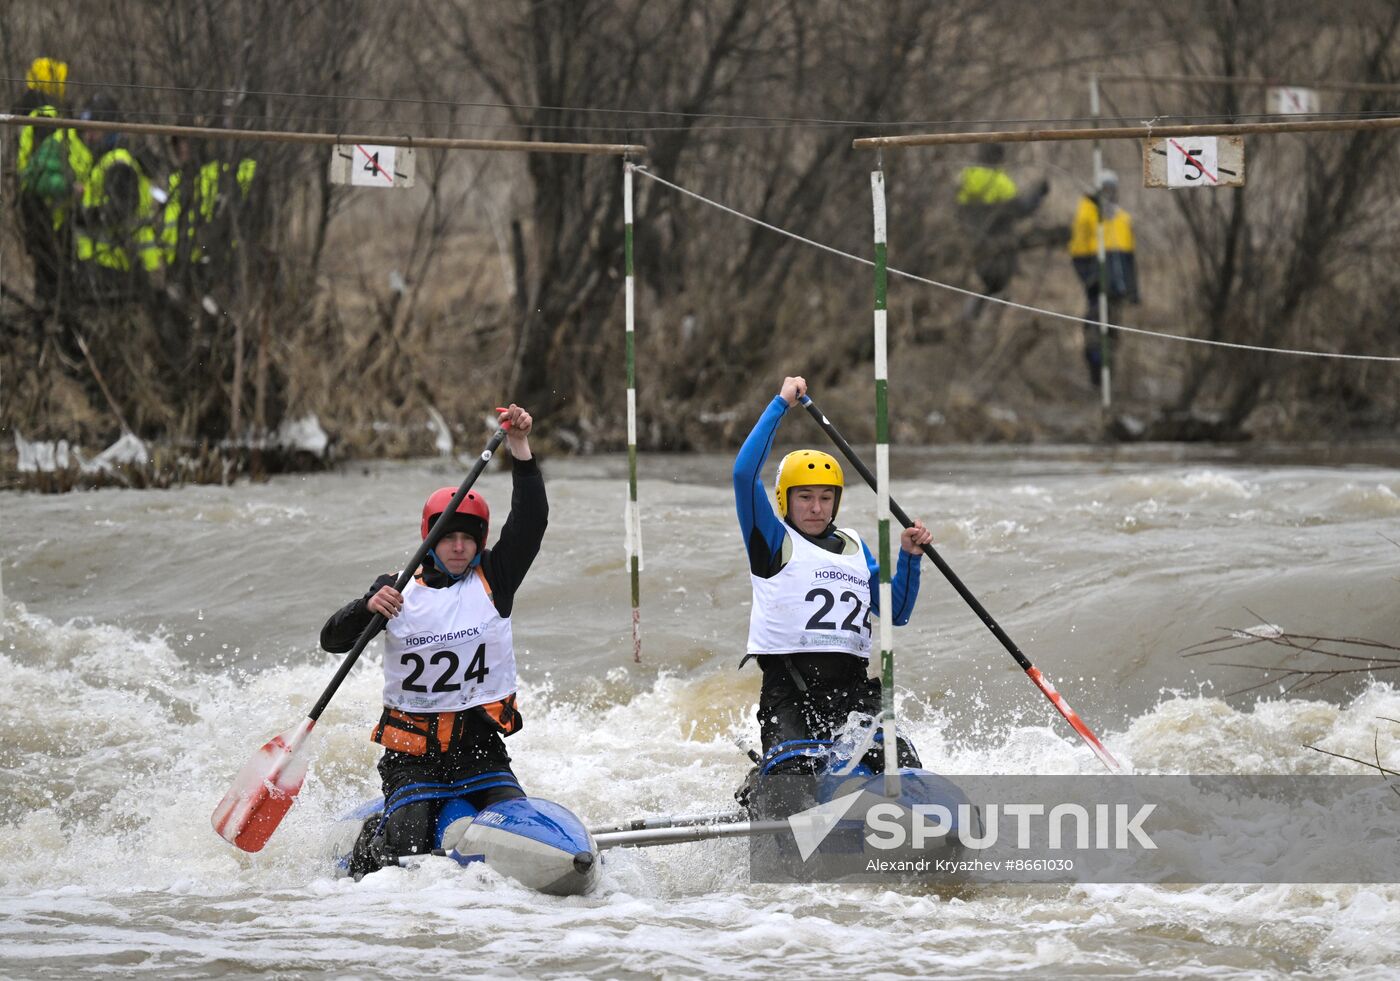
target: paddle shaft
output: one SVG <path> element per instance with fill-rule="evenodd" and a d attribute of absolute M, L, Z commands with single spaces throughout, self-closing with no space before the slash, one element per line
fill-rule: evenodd
<path fill-rule="evenodd" d="M 1111 771 L 1121 773 L 1121 766 L 1026 656 L 930 543 L 921 548 L 948 581 L 1048 699 Z M 876 478 L 845 439 L 809 397 L 803 395 L 800 400 L 813 418 L 872 489 L 876 488 Z M 888 501 L 890 510 L 903 527 L 911 527 L 914 522 L 892 498 Z"/>
<path fill-rule="evenodd" d="M 1033 665 L 980 602 L 971 592 L 931 544 L 922 545 L 923 550 L 988 628 L 1006 648 L 1023 669 L 1030 670 Z M 802 402 L 812 416 L 872 489 L 876 486 L 876 478 L 840 433 L 835 428 L 809 397 L 803 396 Z M 914 522 L 892 497 L 888 503 L 892 514 L 906 529 Z"/>
<path fill-rule="evenodd" d="M 401 572 L 395 584 L 395 589 L 401 592 L 429 552 L 443 537 L 449 519 L 479 477 L 506 436 L 506 429 L 502 426 L 494 432 L 486 446 L 446 507 L 430 529 L 428 534 Z M 375 613 L 341 663 L 332 679 L 308 714 L 313 723 L 317 721 L 369 642 L 387 622 L 382 614 Z"/>

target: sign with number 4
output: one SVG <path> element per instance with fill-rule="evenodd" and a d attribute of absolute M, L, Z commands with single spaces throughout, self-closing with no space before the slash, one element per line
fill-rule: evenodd
<path fill-rule="evenodd" d="M 1144 142 L 1144 180 L 1147 187 L 1189 188 L 1194 187 L 1239 187 L 1244 185 L 1244 161 L 1243 138 L 1238 136 L 1222 137 L 1180 137 L 1152 138 Z"/>
<path fill-rule="evenodd" d="M 359 186 L 389 188 L 412 187 L 414 182 L 414 152 L 413 148 L 363 144 L 334 145 L 331 161 L 331 179 L 333 183 Z"/>

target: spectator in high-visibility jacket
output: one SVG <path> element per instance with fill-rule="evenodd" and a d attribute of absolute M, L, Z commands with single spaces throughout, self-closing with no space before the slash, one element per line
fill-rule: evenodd
<path fill-rule="evenodd" d="M 1042 179 L 1030 191 L 1021 192 L 1013 178 L 1001 167 L 1006 153 L 1001 144 L 979 144 L 977 165 L 964 167 L 960 173 L 956 200 L 959 219 L 968 238 L 969 254 L 985 294 L 994 296 L 1004 292 L 1016 273 L 1018 252 L 1023 247 L 1017 236 L 1017 223 L 1037 210 L 1048 192 L 1048 181 Z M 976 320 L 982 306 L 982 297 L 970 297 L 962 312 L 965 320 Z"/>
<path fill-rule="evenodd" d="M 1102 170 L 1096 192 L 1081 198 L 1072 225 L 1069 249 L 1073 265 L 1085 290 L 1086 302 L 1085 320 L 1094 322 L 1084 324 L 1084 354 L 1092 385 L 1101 386 L 1104 361 L 1101 332 L 1099 325 L 1100 272 L 1098 254 L 1098 232 L 1101 212 L 1105 247 L 1104 276 L 1108 306 L 1108 323 L 1117 323 L 1123 301 L 1134 304 L 1140 303 L 1135 258 L 1134 239 L 1130 215 L 1118 203 L 1118 177 L 1112 170 Z M 1109 363 L 1111 371 L 1116 358 L 1116 337 L 1109 339 Z"/>
<path fill-rule="evenodd" d="M 256 161 L 250 158 L 241 159 L 236 166 L 228 162 L 213 160 L 197 166 L 193 163 L 190 145 L 184 137 L 176 136 L 170 141 L 178 166 L 169 176 L 160 239 L 165 263 L 171 267 L 183 262 L 199 263 L 207 261 L 207 245 L 198 241 L 201 229 L 213 224 L 229 200 L 231 189 L 236 186 L 240 202 L 248 197 L 256 174 Z M 185 245 L 182 250 L 182 228 Z M 193 189 L 187 194 L 187 186 Z"/>
<path fill-rule="evenodd" d="M 92 158 L 88 150 L 75 130 L 26 125 L 19 129 L 16 157 L 20 230 L 34 268 L 34 292 L 37 305 L 50 309 L 59 297 L 72 254 L 72 224 L 69 220 Z M 17 103 L 14 115 L 55 118 L 65 117 L 67 64 L 54 58 L 36 58 L 26 73 L 27 86 Z"/>
<path fill-rule="evenodd" d="M 34 59 L 26 74 L 26 87 L 15 106 L 14 115 L 33 116 L 43 115 L 57 117 L 66 114 L 65 96 L 66 92 L 67 64 L 55 59 L 42 57 Z M 19 128 L 16 164 L 18 170 L 23 170 L 35 146 L 55 130 L 27 125 Z"/>
<path fill-rule="evenodd" d="M 154 273 L 160 268 L 161 258 L 155 227 L 158 214 L 152 185 L 136 157 L 125 147 L 119 133 L 85 129 L 83 139 L 94 159 L 83 185 L 82 208 L 75 237 L 76 256 L 80 263 L 92 263 L 104 271 L 100 276 L 129 273 L 135 267 Z M 99 93 L 79 116 L 84 120 L 111 120 L 116 118 L 116 105 L 110 98 Z"/>

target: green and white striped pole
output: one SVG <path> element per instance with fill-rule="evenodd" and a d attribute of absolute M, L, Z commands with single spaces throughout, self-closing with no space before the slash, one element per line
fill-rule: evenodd
<path fill-rule="evenodd" d="M 887 256 L 886 209 L 883 171 L 877 168 L 871 175 L 874 227 L 875 263 L 874 354 L 876 409 L 876 464 L 880 617 L 879 627 L 882 691 L 881 722 L 883 729 L 886 796 L 898 795 L 898 779 L 892 614 L 887 375 Z"/>
<path fill-rule="evenodd" d="M 640 614 L 641 527 L 637 496 L 637 445 L 634 322 L 635 311 L 633 239 L 633 162 L 624 159 L 625 263 L 626 358 L 627 382 L 627 420 L 629 491 L 625 517 L 631 586 L 633 659 L 635 664 L 641 661 Z"/>

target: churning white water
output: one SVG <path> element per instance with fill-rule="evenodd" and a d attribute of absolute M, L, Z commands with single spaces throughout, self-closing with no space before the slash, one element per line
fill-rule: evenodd
<path fill-rule="evenodd" d="M 599 892 L 585 898 L 543 898 L 487 870 L 432 863 L 351 881 L 333 878 L 326 856 L 332 820 L 378 790 L 368 732 L 379 710 L 376 644 L 323 715 L 306 789 L 264 852 L 245 856 L 212 833 L 208 814 L 254 748 L 304 715 L 339 663 L 315 646 L 323 619 L 412 552 L 423 496 L 462 477 L 457 463 L 351 465 L 339 472 L 227 487 L 0 496 L 5 602 L 0 661 L 0 975 L 17 978 L 102 976 L 411 978 L 443 976 L 983 977 L 1033 973 L 1105 976 L 1391 975 L 1400 961 L 1400 885 L 982 886 L 956 891 L 750 884 L 746 845 L 728 840 L 609 854 Z M 1184 659 L 1182 650 L 1232 629 L 1271 623 L 1297 633 L 1395 640 L 1400 624 L 1400 470 L 1138 451 L 954 450 L 896 458 L 896 499 L 931 526 L 939 552 L 1116 755 L 1139 773 L 1364 773 L 1305 744 L 1399 767 L 1400 694 L 1382 675 L 1313 688 L 1306 699 L 1223 695 L 1260 677 L 1217 662 L 1259 655 Z M 632 665 L 622 529 L 626 461 L 614 458 L 545 461 L 553 514 L 543 550 L 516 604 L 525 729 L 508 742 L 523 786 L 596 822 L 650 813 L 727 809 L 749 765 L 733 738 L 756 739 L 757 670 L 735 671 L 746 632 L 749 587 L 728 484 L 727 457 L 642 457 L 644 663 Z M 946 773 L 1099 773 L 1099 765 L 928 561 L 916 612 L 895 638 L 901 706 L 927 767 Z M 873 538 L 873 494 L 849 491 L 843 517 Z M 493 471 L 481 483 L 500 523 L 509 505 L 509 476 Z"/>

